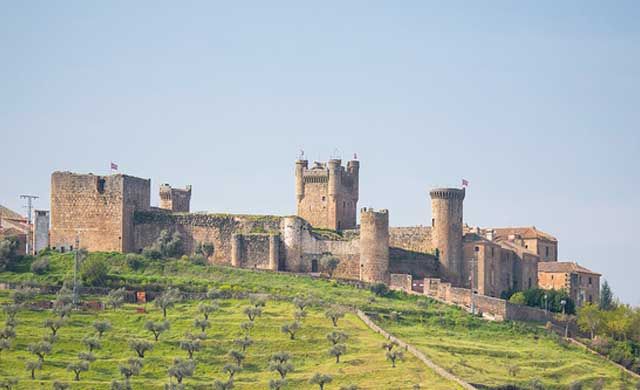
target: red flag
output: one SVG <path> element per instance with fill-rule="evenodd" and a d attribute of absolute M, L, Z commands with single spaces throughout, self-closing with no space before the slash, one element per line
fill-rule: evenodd
<path fill-rule="evenodd" d="M 118 170 L 118 165 L 112 162 L 110 164 L 111 170 Z"/>
<path fill-rule="evenodd" d="M 469 183 L 466 179 L 462 179 L 462 185 L 463 187 L 467 187 L 469 184 Z"/>

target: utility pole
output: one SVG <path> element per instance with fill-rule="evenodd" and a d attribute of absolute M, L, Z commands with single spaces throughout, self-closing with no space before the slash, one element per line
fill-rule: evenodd
<path fill-rule="evenodd" d="M 76 235 L 74 251 L 74 262 L 73 285 L 73 306 L 77 308 L 78 302 L 78 289 L 79 291 L 77 276 L 78 272 L 79 260 L 79 237 L 80 236 Z"/>
<path fill-rule="evenodd" d="M 475 290 L 474 292 L 476 281 L 475 283 L 475 278 L 477 259 L 477 252 L 474 252 L 474 257 L 470 260 L 471 270 L 470 280 L 471 284 L 471 312 L 474 316 L 476 312 L 474 294 L 475 296 Z"/>
<path fill-rule="evenodd" d="M 22 194 L 24 195 L 20 195 L 20 198 L 26 200 L 25 208 L 27 209 L 27 214 L 28 230 L 26 244 L 26 253 L 31 255 L 32 223 L 32 217 L 33 201 L 39 198 L 38 196 L 26 194 Z"/>

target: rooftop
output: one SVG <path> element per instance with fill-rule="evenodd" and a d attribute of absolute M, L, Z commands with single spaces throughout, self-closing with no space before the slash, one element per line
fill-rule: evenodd
<path fill-rule="evenodd" d="M 495 232 L 496 237 L 502 237 L 507 238 L 512 235 L 518 236 L 524 239 L 541 239 L 553 242 L 557 242 L 557 239 L 553 236 L 549 234 L 537 229 L 534 225 L 530 227 L 515 227 L 493 228 Z"/>
<path fill-rule="evenodd" d="M 584 273 L 596 275 L 600 276 L 601 274 L 592 271 L 580 265 L 575 262 L 539 262 L 538 265 L 538 272 L 561 273 Z"/>

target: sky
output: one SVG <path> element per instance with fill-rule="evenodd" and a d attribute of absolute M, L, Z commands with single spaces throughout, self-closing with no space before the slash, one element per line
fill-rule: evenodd
<path fill-rule="evenodd" d="M 295 214 L 294 162 L 301 148 L 309 159 L 324 160 L 337 153 L 347 160 L 356 153 L 361 163 L 360 206 L 389 209 L 391 226 L 428 225 L 431 217 L 428 190 L 436 186 L 459 186 L 463 177 L 470 183 L 464 206 L 464 219 L 471 226 L 535 226 L 558 237 L 560 259 L 575 261 L 602 274 L 622 301 L 640 306 L 640 255 L 637 243 L 640 211 L 640 3 L 636 1 L 355 1 L 293 2 L 197 2 L 129 1 L 1 2 L 0 25 L 0 203 L 23 213 L 20 193 L 40 195 L 35 207 L 49 209 L 50 172 L 58 170 L 107 174 L 111 160 L 119 165 L 120 172 L 152 179 L 152 202 L 158 203 L 158 184 L 193 185 L 192 209 L 234 213 Z"/>

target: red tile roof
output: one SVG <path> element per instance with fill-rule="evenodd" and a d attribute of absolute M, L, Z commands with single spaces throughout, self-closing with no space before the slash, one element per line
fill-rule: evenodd
<path fill-rule="evenodd" d="M 559 273 L 584 273 L 596 275 L 600 276 L 601 274 L 592 271 L 586 268 L 581 266 L 575 262 L 540 262 L 538 265 L 538 272 Z"/>

